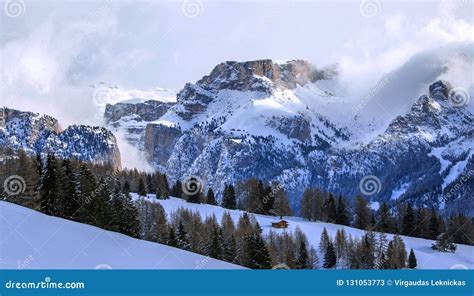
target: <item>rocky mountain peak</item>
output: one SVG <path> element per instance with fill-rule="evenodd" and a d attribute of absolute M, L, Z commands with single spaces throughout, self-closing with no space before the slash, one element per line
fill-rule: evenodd
<path fill-rule="evenodd" d="M 445 81 L 440 80 L 435 82 L 429 86 L 429 94 L 431 98 L 439 100 L 447 100 L 452 87 L 450 83 L 446 81 Z"/>
<path fill-rule="evenodd" d="M 227 61 L 216 66 L 212 71 L 194 84 L 188 82 L 185 86 L 177 95 L 177 101 L 183 105 L 184 109 L 177 113 L 182 118 L 186 120 L 190 120 L 196 115 L 205 111 L 209 103 L 215 100 L 220 91 L 228 90 L 243 92 L 256 92 L 271 95 L 277 89 L 294 89 L 299 86 L 303 86 L 309 83 L 324 79 L 331 79 L 338 74 L 335 66 L 322 69 L 318 69 L 307 61 L 301 60 L 293 60 L 285 62 L 276 62 L 269 59 L 262 60 L 248 61 L 243 62 Z"/>
<path fill-rule="evenodd" d="M 115 167 L 121 167 L 120 154 L 115 137 L 107 128 L 81 125 L 72 125 L 63 130 L 59 126 L 57 119 L 47 115 L 41 115 L 37 113 L 21 111 L 7 108 L 3 108 L 3 126 L 0 126 L 0 149 L 7 148 L 15 151 L 20 149 L 32 155 L 52 153 L 59 157 L 64 158 L 74 157 L 80 160 L 98 163 L 105 163 L 110 164 Z"/>
<path fill-rule="evenodd" d="M 269 59 L 248 61 L 243 62 L 227 61 L 216 66 L 209 75 L 205 76 L 195 84 L 207 90 L 214 90 L 229 89 L 243 91 L 252 91 L 271 92 L 271 86 L 293 89 L 298 85 L 304 85 L 310 82 L 313 82 L 319 79 L 329 78 L 335 74 L 327 70 L 318 70 L 308 62 L 303 60 L 293 60 L 282 63 L 275 62 Z"/>
<path fill-rule="evenodd" d="M 5 107 L 0 109 L 3 118 L 5 123 L 13 121 L 22 123 L 26 123 L 33 129 L 37 128 L 44 129 L 56 132 L 60 132 L 60 127 L 58 121 L 54 118 L 48 115 L 41 115 L 37 113 L 31 112 L 27 112 L 11 109 Z"/>

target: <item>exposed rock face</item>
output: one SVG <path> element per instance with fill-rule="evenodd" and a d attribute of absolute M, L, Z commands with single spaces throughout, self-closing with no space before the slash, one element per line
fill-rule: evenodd
<path fill-rule="evenodd" d="M 271 60 L 256 60 L 258 61 L 238 62 L 227 62 L 217 65 L 208 76 L 205 76 L 195 84 L 207 90 L 214 90 L 229 89 L 243 91 L 252 91 L 271 92 L 271 85 L 262 83 L 262 78 L 267 79 L 280 87 L 293 89 L 298 85 L 303 85 L 321 79 L 327 79 L 334 75 L 334 72 L 318 70 L 307 61 L 299 60 L 295 60 L 280 64 L 276 63 Z"/>
<path fill-rule="evenodd" d="M 269 120 L 269 126 L 274 127 L 278 131 L 290 138 L 296 139 L 302 142 L 304 142 L 310 138 L 311 136 L 310 121 L 306 119 L 302 116 L 296 116 L 289 118 L 285 117 L 281 117 L 273 118 Z"/>
<path fill-rule="evenodd" d="M 474 117 L 466 108 L 453 106 L 448 98 L 451 88 L 448 82 L 437 81 L 426 90 L 428 94 L 419 97 L 407 113 L 394 119 L 382 133 L 361 145 L 349 142 L 352 136 L 349 127 L 339 126 L 318 113 L 299 92 L 310 91 L 323 94 L 324 98 L 333 99 L 328 91 L 319 88 L 317 83 L 321 81 L 329 82 L 336 73 L 333 69 L 318 70 L 304 61 L 293 61 L 281 64 L 266 60 L 241 63 L 229 62 L 219 64 L 209 75 L 204 77 L 195 84 L 188 83 L 177 95 L 177 103 L 155 122 L 148 124 L 144 133 L 144 152 L 152 165 L 167 173 L 171 182 L 190 174 L 200 175 L 207 187 L 213 187 L 218 194 L 225 184 L 256 177 L 265 181 L 279 181 L 290 195 L 292 205 L 297 209 L 304 187 L 316 187 L 351 198 L 363 193 L 371 200 L 391 202 L 409 200 L 416 206 L 432 206 L 473 215 L 474 209 L 468 199 L 474 190 L 472 178 L 462 181 L 473 167 L 474 135 L 473 127 Z M 360 182 L 367 175 L 377 176 L 380 185 L 373 194 L 361 192 Z M 451 193 L 456 183 L 463 181 L 463 185 Z"/>
<path fill-rule="evenodd" d="M 177 96 L 178 103 L 180 103 L 184 106 L 185 112 L 178 113 L 182 118 L 189 121 L 197 114 L 205 112 L 207 105 L 215 99 L 217 93 L 221 90 L 232 90 L 244 92 L 259 92 L 267 94 L 271 94 L 275 88 L 288 89 L 295 89 L 298 85 L 303 86 L 311 82 L 323 79 L 329 79 L 336 75 L 335 68 L 319 70 L 306 61 L 300 60 L 295 60 L 280 64 L 276 63 L 271 60 L 256 60 L 258 61 L 238 62 L 231 61 L 219 64 L 213 69 L 209 75 L 205 76 L 195 84 L 187 83 L 183 89 Z"/>
<path fill-rule="evenodd" d="M 438 81 L 429 86 L 429 93 L 430 97 L 439 100 L 447 100 L 448 98 L 449 93 L 452 88 L 452 87 L 449 82 L 443 81 Z"/>
<path fill-rule="evenodd" d="M 133 115 L 133 118 L 138 121 L 151 121 L 156 120 L 163 116 L 174 103 L 167 103 L 159 101 L 153 100 L 137 103 L 118 103 L 114 105 L 107 104 L 106 107 L 104 116 L 107 124 L 112 124 L 128 116 Z"/>
<path fill-rule="evenodd" d="M 125 132 L 126 138 L 130 144 L 137 146 L 141 149 L 144 149 L 145 143 L 145 130 L 148 123 L 157 120 L 163 116 L 175 103 L 162 102 L 157 100 L 150 100 L 142 102 L 126 102 L 118 103 L 113 105 L 109 104 L 106 105 L 104 116 L 107 125 L 115 131 L 121 131 Z"/>
<path fill-rule="evenodd" d="M 4 127 L 0 127 L 0 147 L 15 150 L 22 149 L 31 154 L 46 154 L 51 153 L 62 158 L 66 158 L 73 157 L 85 161 L 110 164 L 116 167 L 121 167 L 120 154 L 114 135 L 108 130 L 102 127 L 96 127 L 80 125 L 74 125 L 70 126 L 64 130 L 60 128 L 57 120 L 50 116 L 4 108 L 5 119 L 5 123 Z"/>
<path fill-rule="evenodd" d="M 145 137 L 145 149 L 147 157 L 149 161 L 161 166 L 166 166 L 166 162 L 170 157 L 173 151 L 174 146 L 179 139 L 182 133 L 179 129 L 158 124 L 149 124 L 146 126 Z"/>

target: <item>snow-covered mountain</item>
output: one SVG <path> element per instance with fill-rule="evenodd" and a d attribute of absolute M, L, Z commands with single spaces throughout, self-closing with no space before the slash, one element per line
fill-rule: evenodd
<path fill-rule="evenodd" d="M 445 253 L 432 250 L 431 247 L 433 241 L 425 239 L 405 236 L 401 236 L 404 242 L 408 253 L 412 247 L 416 255 L 418 265 L 417 269 L 474 269 L 474 264 L 472 257 L 474 246 L 458 245 L 456 253 Z M 354 238 L 360 238 L 365 234 L 364 230 L 354 228 L 330 223 L 316 222 L 311 222 L 298 217 L 284 217 L 289 223 L 288 229 L 277 229 L 271 227 L 271 223 L 279 221 L 278 217 L 254 214 L 254 217 L 262 229 L 263 235 L 267 235 L 271 230 L 281 233 L 285 231 L 294 231 L 298 227 L 307 236 L 309 244 L 318 249 L 322 232 L 325 227 L 329 235 L 334 238 L 338 229 L 344 229 L 347 235 L 351 235 Z M 231 210 L 206 204 L 198 204 L 190 203 L 178 198 L 172 198 L 164 200 L 155 198 L 154 194 L 149 194 L 146 198 L 150 201 L 160 203 L 163 207 L 168 215 L 176 211 L 180 208 L 185 208 L 198 213 L 204 218 L 208 216 L 215 216 L 217 221 L 221 221 L 222 215 L 226 212 L 230 213 L 234 223 L 238 223 L 239 217 L 245 212 L 238 210 Z M 393 234 L 386 234 L 389 239 L 393 238 Z M 322 254 L 319 254 L 321 263 L 323 258 Z M 138 199 L 138 195 L 134 194 L 134 199 Z"/>
<path fill-rule="evenodd" d="M 46 215 L 30 209 L 6 202 L 0 200 L 0 219 L 4 222 L 0 223 L 0 268 L 5 269 L 238 269 L 242 267 L 186 251 L 163 245 L 142 240 L 135 239 L 122 234 L 104 230 L 96 227 Z"/>
<path fill-rule="evenodd" d="M 361 193 L 360 182 L 368 175 L 377 177 L 377 188 L 372 192 L 363 192 L 374 201 L 409 200 L 417 206 L 433 206 L 473 215 L 474 209 L 467 200 L 474 189 L 473 178 L 466 178 L 473 169 L 473 114 L 469 111 L 470 105 L 452 103 L 458 90 L 447 81 L 431 81 L 420 94 L 417 89 L 425 83 L 411 83 L 410 90 L 394 89 L 390 82 L 380 82 L 371 96 L 356 104 L 346 96 L 339 80 L 336 66 L 319 69 L 305 61 L 276 62 L 268 60 L 245 62 L 227 62 L 220 64 L 195 84 L 188 83 L 177 95 L 176 103 L 158 101 L 107 105 L 105 117 L 110 126 L 127 127 L 130 141 L 143 151 L 152 165 L 168 174 L 173 181 L 192 174 L 200 176 L 208 186 L 220 191 L 226 182 L 231 183 L 254 177 L 269 181 L 278 180 L 290 194 L 293 206 L 297 207 L 303 188 L 314 186 L 350 197 Z M 395 101 L 397 97 L 397 91 L 401 95 L 413 94 L 411 98 L 400 97 L 391 107 L 409 106 L 399 109 L 397 116 L 365 112 L 385 100 L 377 101 L 382 94 Z M 442 62 L 444 57 L 436 60 L 442 66 L 433 68 L 427 78 L 454 78 L 448 62 Z M 398 86 L 404 69 L 413 72 L 413 65 L 409 63 L 383 79 L 393 79 Z M 472 61 L 472 55 L 467 55 L 462 57 Z M 445 51 L 448 58 L 454 54 L 450 51 Z M 423 62 L 427 59 L 414 57 Z"/>
<path fill-rule="evenodd" d="M 115 137 L 108 129 L 96 126 L 74 125 L 62 129 L 56 119 L 50 116 L 31 112 L 27 112 L 6 108 L 0 108 L 1 119 L 0 124 L 0 148 L 8 148 L 14 150 L 23 149 L 28 153 L 35 154 L 39 153 L 43 154 L 52 153 L 59 157 L 64 158 L 72 157 L 82 160 L 97 163 L 107 163 L 117 167 L 121 166 L 120 154 Z"/>

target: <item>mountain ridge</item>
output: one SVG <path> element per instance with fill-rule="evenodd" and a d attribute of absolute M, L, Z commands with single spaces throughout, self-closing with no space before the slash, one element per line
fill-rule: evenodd
<path fill-rule="evenodd" d="M 3 119 L 0 128 L 0 147 L 5 149 L 18 150 L 23 150 L 29 154 L 47 154 L 51 153 L 62 158 L 68 158 L 73 157 L 84 161 L 109 164 L 116 168 L 121 168 L 120 152 L 114 134 L 106 128 L 97 126 L 77 125 L 70 125 L 64 129 L 60 127 L 58 120 L 51 116 L 27 111 L 22 111 L 4 107 L 0 109 Z"/>
<path fill-rule="evenodd" d="M 472 215 L 473 209 L 464 207 L 471 184 L 457 191 L 454 198 L 447 201 L 445 189 L 463 175 L 467 174 L 472 163 L 472 144 L 456 145 L 461 151 L 457 158 L 452 159 L 452 167 L 464 162 L 465 166 L 456 174 L 444 175 L 439 170 L 438 158 L 430 153 L 444 145 L 452 145 L 458 137 L 472 137 L 472 127 L 473 115 L 462 106 L 452 106 L 450 95 L 453 89 L 448 82 L 439 80 L 431 84 L 427 93 L 416 100 L 407 114 L 396 116 L 384 131 L 365 143 L 356 145 L 350 128 L 333 123 L 311 105 L 311 98 L 299 95 L 303 89 L 329 98 L 333 97 L 329 87 L 338 73 L 333 69 L 322 71 L 310 66 L 305 62 L 297 60 L 288 65 L 274 63 L 270 60 L 245 62 L 222 62 L 195 84 L 187 83 L 177 96 L 177 103 L 172 105 L 159 119 L 145 123 L 142 150 L 151 164 L 169 175 L 172 182 L 188 175 L 199 175 L 205 182 L 207 187 L 212 187 L 219 193 L 225 183 L 233 183 L 255 177 L 268 181 L 279 181 L 290 194 L 294 209 L 298 206 L 303 187 L 316 187 L 350 197 L 361 194 L 359 183 L 366 176 L 375 175 L 381 184 L 377 194 L 366 196 L 375 201 L 409 200 L 420 206 L 450 207 Z M 285 73 L 285 84 L 279 83 L 282 72 L 275 71 L 274 67 L 299 70 Z M 299 75 L 303 76 L 303 86 L 298 84 Z"/>

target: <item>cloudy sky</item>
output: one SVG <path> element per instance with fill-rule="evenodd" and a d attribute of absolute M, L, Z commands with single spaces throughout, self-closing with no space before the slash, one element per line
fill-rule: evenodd
<path fill-rule="evenodd" d="M 473 42 L 473 2 L 468 0 L 436 1 L 250 1 L 128 1 L 108 0 L 86 1 L 41 1 L 3 0 L 2 5 L 0 35 L 0 66 L 2 70 L 1 105 L 51 114 L 67 124 L 73 122 L 90 123 L 99 116 L 91 98 L 92 85 L 101 81 L 124 88 L 147 89 L 157 87 L 180 89 L 186 82 L 193 82 L 209 72 L 216 64 L 228 60 L 252 60 L 266 58 L 285 60 L 299 58 L 309 60 L 319 67 L 338 62 L 347 77 L 366 82 L 376 81 L 381 75 L 399 66 L 415 53 L 457 42 Z"/>

